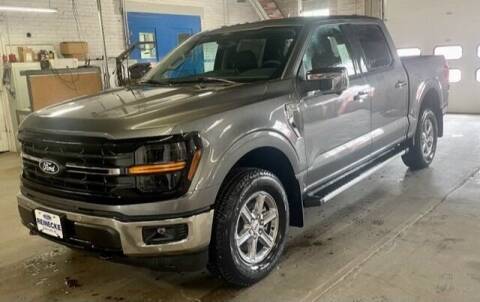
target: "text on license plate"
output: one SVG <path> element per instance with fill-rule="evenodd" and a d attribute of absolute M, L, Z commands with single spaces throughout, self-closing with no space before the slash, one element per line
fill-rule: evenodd
<path fill-rule="evenodd" d="M 35 209 L 34 211 L 35 215 L 35 219 L 38 231 L 51 236 L 58 238 L 63 239 L 63 233 L 60 216 L 46 212 L 41 210 Z"/>

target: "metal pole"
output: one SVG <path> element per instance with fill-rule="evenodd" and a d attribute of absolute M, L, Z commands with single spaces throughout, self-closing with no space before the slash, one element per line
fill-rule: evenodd
<path fill-rule="evenodd" d="M 120 0 L 121 4 L 121 10 L 123 21 L 123 25 L 125 44 L 125 49 L 127 49 L 129 47 L 130 43 L 130 36 L 128 24 L 127 14 L 126 1 L 124 0 Z"/>
<path fill-rule="evenodd" d="M 109 90 L 110 86 L 110 76 L 108 64 L 107 50 L 107 46 L 106 44 L 104 28 L 103 17 L 102 11 L 101 0 L 97 0 L 97 7 L 102 38 L 103 42 L 104 64 L 104 88 Z"/>
<path fill-rule="evenodd" d="M 299 0 L 297 1 L 298 9 L 297 14 L 298 16 L 302 16 L 303 10 L 303 0 Z"/>

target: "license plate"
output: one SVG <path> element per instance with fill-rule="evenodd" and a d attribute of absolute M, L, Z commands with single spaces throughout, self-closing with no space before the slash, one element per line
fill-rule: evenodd
<path fill-rule="evenodd" d="M 36 209 L 34 212 L 35 214 L 35 218 L 38 231 L 51 236 L 58 238 L 63 239 L 63 231 L 60 216 Z"/>

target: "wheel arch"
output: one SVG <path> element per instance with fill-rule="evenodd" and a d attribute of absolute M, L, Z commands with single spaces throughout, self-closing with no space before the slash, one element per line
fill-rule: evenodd
<path fill-rule="evenodd" d="M 269 132 L 258 132 L 247 136 L 234 143 L 224 154 L 213 174 L 212 180 L 218 188 L 215 199 L 217 201 L 221 186 L 229 179 L 229 174 L 237 168 L 243 167 L 248 167 L 264 169 L 271 172 L 279 178 L 287 194 L 290 213 L 290 226 L 303 227 L 303 206 L 301 181 L 297 177 L 301 178 L 302 174 L 301 159 L 293 145 L 288 140 L 288 139 L 277 133 L 268 131 Z"/>
<path fill-rule="evenodd" d="M 444 129 L 443 112 L 442 105 L 444 102 L 444 96 L 441 92 L 442 88 L 441 84 L 437 81 L 426 81 L 419 85 L 417 90 L 414 95 L 415 97 L 415 105 L 410 112 L 411 118 L 411 127 L 409 133 L 409 138 L 413 137 L 416 131 L 417 126 L 420 119 L 420 115 L 422 111 L 425 106 L 429 106 L 434 112 L 437 118 L 439 130 L 439 137 L 442 137 L 444 133 Z"/>

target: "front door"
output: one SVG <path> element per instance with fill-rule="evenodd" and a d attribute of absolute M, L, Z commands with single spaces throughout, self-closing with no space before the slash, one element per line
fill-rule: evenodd
<path fill-rule="evenodd" d="M 363 78 L 360 73 L 342 26 L 338 25 L 321 25 L 312 31 L 309 39 L 307 49 L 303 57 L 302 65 L 299 76 L 300 86 L 305 77 L 306 72 L 320 68 L 337 67 L 345 67 L 348 71 L 350 82 L 348 89 L 339 95 L 335 94 L 324 94 L 320 90 L 302 93 L 300 104 L 304 125 L 304 132 L 308 165 L 307 190 L 313 189 L 324 181 L 343 172 L 359 160 L 367 156 L 371 150 L 371 138 L 369 134 L 371 130 L 371 101 Z"/>

